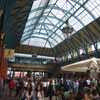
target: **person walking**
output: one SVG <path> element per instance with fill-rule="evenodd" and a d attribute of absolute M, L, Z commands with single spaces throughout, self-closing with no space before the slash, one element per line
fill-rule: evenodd
<path fill-rule="evenodd" d="M 30 79 L 27 85 L 26 98 L 25 100 L 33 100 L 33 96 L 32 83 Z"/>
<path fill-rule="evenodd" d="M 48 92 L 49 100 L 52 100 L 53 93 L 53 89 L 52 82 L 51 79 L 48 87 Z"/>
<path fill-rule="evenodd" d="M 37 100 L 44 100 L 44 95 L 43 86 L 41 80 L 39 80 L 36 85 L 36 96 Z"/>
<path fill-rule="evenodd" d="M 10 79 L 8 86 L 9 84 L 9 94 L 10 92 L 9 96 L 14 96 L 14 94 L 13 93 L 16 86 L 16 85 L 13 79 Z"/>

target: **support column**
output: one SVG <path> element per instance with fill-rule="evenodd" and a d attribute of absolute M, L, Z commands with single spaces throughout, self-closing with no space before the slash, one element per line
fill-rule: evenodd
<path fill-rule="evenodd" d="M 15 75 L 15 70 L 13 68 L 13 73 L 12 77 L 16 76 Z"/>
<path fill-rule="evenodd" d="M 97 42 L 95 43 L 93 43 L 95 50 L 95 57 L 97 57 L 98 59 L 99 56 L 97 44 Z"/>
<path fill-rule="evenodd" d="M 88 48 L 87 45 L 84 45 L 85 55 L 86 58 L 89 58 L 88 52 Z"/>
<path fill-rule="evenodd" d="M 66 58 L 66 62 L 68 62 L 68 53 L 67 51 Z"/>
<path fill-rule="evenodd" d="M 3 20 L 4 16 L 2 15 L 4 14 L 2 9 L 0 9 L 0 32 L 1 32 L 3 25 Z"/>
<path fill-rule="evenodd" d="M 7 62 L 4 56 L 4 46 L 3 42 L 4 38 L 4 33 L 2 32 L 0 32 L 0 75 L 2 78 L 6 78 L 7 70 Z"/>
<path fill-rule="evenodd" d="M 78 57 L 77 57 L 79 61 L 81 60 L 80 56 L 79 49 L 76 49 L 76 50 Z"/>

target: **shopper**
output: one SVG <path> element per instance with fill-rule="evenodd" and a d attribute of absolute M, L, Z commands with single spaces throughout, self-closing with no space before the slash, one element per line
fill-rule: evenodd
<path fill-rule="evenodd" d="M 37 100 L 43 100 L 44 96 L 43 86 L 41 80 L 39 80 L 36 85 L 36 96 Z"/>
<path fill-rule="evenodd" d="M 33 100 L 33 94 L 32 87 L 32 83 L 30 79 L 27 85 L 26 98 L 26 100 Z"/>
<path fill-rule="evenodd" d="M 9 84 L 9 96 L 14 96 L 14 92 L 16 85 L 14 80 L 12 79 L 10 79 L 8 86 Z"/>
<path fill-rule="evenodd" d="M 53 92 L 53 90 L 52 81 L 50 80 L 48 88 L 48 92 L 49 100 L 52 100 Z"/>

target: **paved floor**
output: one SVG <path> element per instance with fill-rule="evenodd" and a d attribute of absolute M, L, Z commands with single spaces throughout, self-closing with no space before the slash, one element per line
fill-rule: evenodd
<path fill-rule="evenodd" d="M 7 91 L 7 87 L 5 91 L 6 92 L 4 92 L 2 97 L 0 97 L 0 100 L 19 100 L 17 97 L 13 96 L 8 96 L 9 94 L 8 89 Z M 60 99 L 56 99 L 55 95 L 54 97 L 53 95 L 52 100 L 58 100 Z M 45 97 L 44 100 L 49 100 L 49 98 L 47 97 Z"/>
<path fill-rule="evenodd" d="M 0 100 L 19 100 L 15 97 L 5 96 L 1 97 L 0 96 Z M 50 100 L 47 98 L 47 97 L 43 99 L 45 100 Z M 54 98 L 53 96 L 52 100 L 56 100 L 55 96 Z"/>
<path fill-rule="evenodd" d="M 14 97 L 2 96 L 4 97 L 0 97 L 0 100 L 18 100 Z"/>

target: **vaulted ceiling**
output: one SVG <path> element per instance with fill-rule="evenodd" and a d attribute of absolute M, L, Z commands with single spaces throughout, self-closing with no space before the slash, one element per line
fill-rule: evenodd
<path fill-rule="evenodd" d="M 100 28 L 99 30 L 100 24 L 100 19 L 99 21 L 100 13 L 100 0 L 29 0 L 0 0 L 0 9 L 3 10 L 3 16 L 2 14 L 3 20 L 2 18 L 3 22 L 1 20 L 0 24 L 2 25 L 2 31 L 5 32 L 5 44 L 6 48 L 15 48 L 17 45 L 16 52 L 28 53 L 52 56 L 60 56 L 64 54 L 64 52 L 78 48 L 82 46 L 86 43 L 91 43 L 95 41 L 99 41 L 100 33 Z M 62 30 L 66 25 L 66 20 L 69 24 L 72 28 L 73 26 L 73 31 L 70 36 L 70 37 L 65 36 Z M 27 48 L 31 47 L 31 49 Z M 25 47 L 26 51 L 24 49 Z"/>

